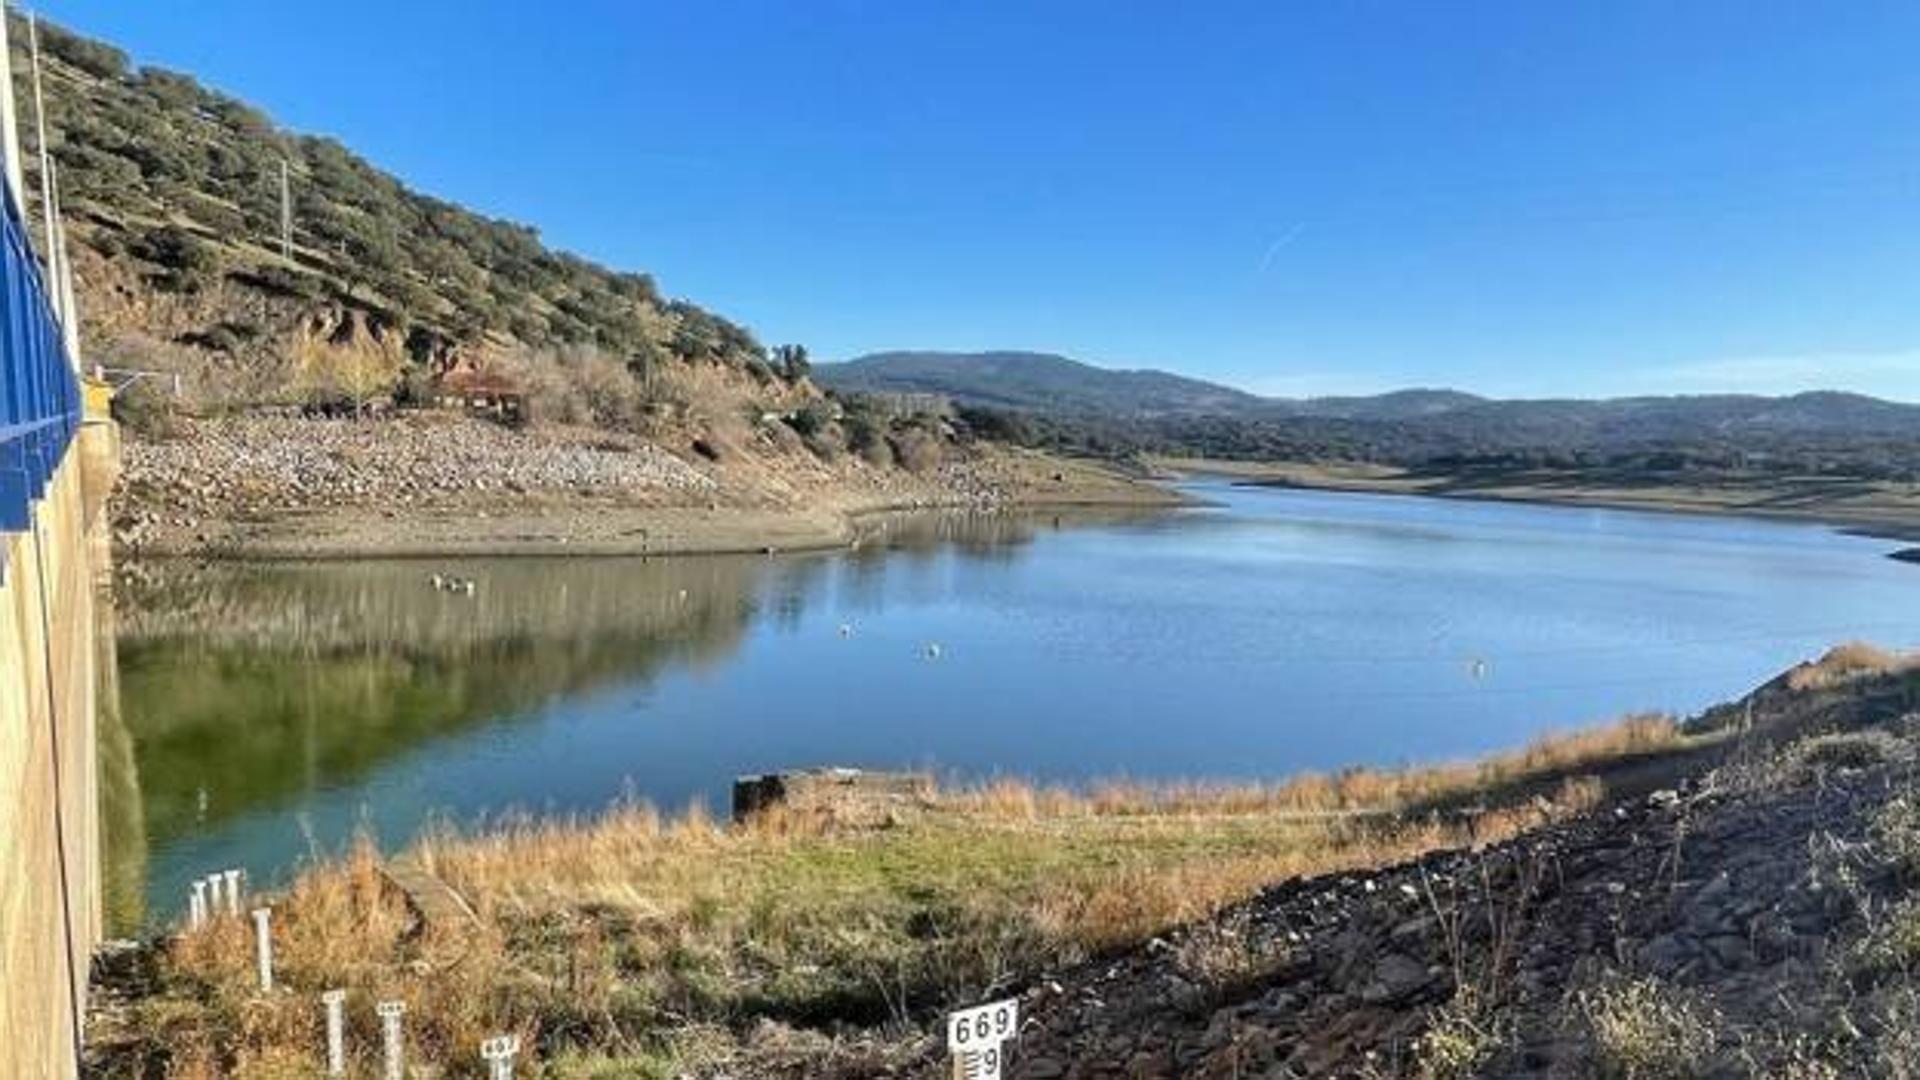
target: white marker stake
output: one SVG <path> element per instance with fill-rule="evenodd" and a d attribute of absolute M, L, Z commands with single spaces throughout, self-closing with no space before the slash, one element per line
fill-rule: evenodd
<path fill-rule="evenodd" d="M 258 973 L 261 990 L 270 992 L 273 988 L 272 961 L 272 945 L 270 927 L 271 909 L 262 907 L 251 912 L 256 932 L 256 950 Z"/>
<path fill-rule="evenodd" d="M 344 1003 L 347 991 L 336 989 L 323 993 L 322 998 L 326 1011 L 327 1067 L 329 1076 L 342 1076 L 345 1072 L 344 1041 Z"/>
<path fill-rule="evenodd" d="M 948 1045 L 954 1056 L 954 1074 L 963 1080 L 997 1080 L 1002 1075 L 1006 1044 L 1018 1033 L 1018 999 L 1006 999 L 951 1013 L 948 1019 Z"/>
<path fill-rule="evenodd" d="M 489 1039 L 483 1042 L 481 1048 L 481 1056 L 489 1062 L 491 1080 L 512 1080 L 512 1062 L 519 1049 L 519 1042 L 516 1035 L 508 1035 Z"/>
<path fill-rule="evenodd" d="M 198 929 L 206 922 L 208 909 L 207 902 L 207 879 L 197 879 L 193 882 L 190 900 L 190 923 L 193 928 Z"/>
<path fill-rule="evenodd" d="M 241 871 L 237 869 L 230 869 L 223 872 L 226 890 L 228 913 L 237 917 L 241 913 L 239 884 L 241 875 Z"/>
<path fill-rule="evenodd" d="M 403 1080 L 404 1070 L 404 1048 L 401 1025 L 406 1003 L 397 1000 L 377 1003 L 376 1012 L 382 1023 L 385 1060 L 385 1080 Z"/>

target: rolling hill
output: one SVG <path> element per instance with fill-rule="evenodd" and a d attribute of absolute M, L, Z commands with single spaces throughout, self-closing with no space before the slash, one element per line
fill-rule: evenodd
<path fill-rule="evenodd" d="M 829 386 L 854 392 L 935 394 L 974 405 L 1070 414 L 1119 415 L 1230 415 L 1260 410 L 1264 399 L 1240 390 L 1160 371 L 1103 369 L 1053 354 L 1030 352 L 959 353 L 924 351 L 869 354 L 843 363 L 815 365 L 815 377 Z"/>
<path fill-rule="evenodd" d="M 1773 443 L 1888 440 L 1920 442 L 1920 406 L 1827 390 L 1779 397 L 1740 394 L 1604 399 L 1495 400 L 1446 389 L 1410 389 L 1378 395 L 1295 399 L 1272 398 L 1161 371 L 1105 369 L 1055 355 L 1014 352 L 967 353 L 887 352 L 815 367 L 816 376 L 827 385 L 847 391 L 936 394 L 967 407 L 1010 410 L 1082 425 L 1148 421 L 1145 431 L 1188 431 L 1210 420 L 1223 429 L 1254 424 L 1307 439 L 1343 438 L 1360 442 L 1418 445 L 1423 453 L 1465 453 L 1530 449 L 1605 449 L 1744 440 L 1760 450 Z"/>

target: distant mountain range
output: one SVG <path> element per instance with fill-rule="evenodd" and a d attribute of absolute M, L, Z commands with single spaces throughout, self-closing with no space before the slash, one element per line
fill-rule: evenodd
<path fill-rule="evenodd" d="M 1379 395 L 1293 399 L 1263 397 L 1237 389 L 1156 370 L 1109 370 L 1051 354 L 1023 352 L 882 352 L 815 368 L 816 379 L 842 391 L 938 394 L 964 405 L 1087 420 L 1139 420 L 1186 425 L 1204 418 L 1278 424 L 1294 421 L 1346 422 L 1348 429 L 1392 428 L 1455 444 L 1485 447 L 1634 445 L 1748 438 L 1795 439 L 1854 438 L 1920 440 L 1920 406 L 1825 390 L 1779 397 L 1735 394 L 1605 399 L 1496 400 L 1448 389 L 1409 389 Z"/>
<path fill-rule="evenodd" d="M 1116 370 L 1096 367 L 1053 354 L 1009 351 L 970 353 L 936 352 L 887 352 L 870 354 L 842 363 L 815 365 L 814 378 L 833 388 L 852 391 L 939 394 L 964 404 L 1066 414 L 1095 415 L 1232 415 L 1259 410 L 1266 400 L 1241 390 L 1156 370 Z"/>

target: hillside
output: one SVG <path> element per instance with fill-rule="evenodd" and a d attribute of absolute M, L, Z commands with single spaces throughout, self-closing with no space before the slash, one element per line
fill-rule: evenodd
<path fill-rule="evenodd" d="M 828 386 L 865 392 L 939 395 L 969 412 L 975 425 L 1030 444 L 1098 454 L 1162 454 L 1269 460 L 1357 460 L 1417 466 L 1453 461 L 1502 458 L 1586 465 L 1661 454 L 1716 464 L 1831 472 L 1874 478 L 1902 477 L 1920 471 L 1920 406 L 1831 391 L 1777 397 L 1738 394 L 1604 399 L 1493 400 L 1453 390 L 1411 389 L 1377 395 L 1294 399 L 1268 398 L 1159 371 L 1113 371 L 1051 355 L 1018 353 L 922 353 L 877 353 L 841 364 L 819 364 L 815 375 Z"/>
<path fill-rule="evenodd" d="M 714 362 L 773 379 L 767 352 L 748 330 L 691 302 L 666 298 L 647 274 L 613 270 L 544 245 L 532 227 L 486 217 L 411 189 L 329 138 L 286 131 L 250 105 L 159 67 L 134 67 L 120 50 L 43 22 L 40 29 L 50 143 L 75 252 L 86 351 L 109 364 L 186 370 L 206 405 L 286 400 L 295 395 L 291 342 L 301 327 L 399 337 L 411 364 L 422 369 L 480 355 L 587 349 L 613 359 L 636 375 L 669 363 Z M 20 100 L 29 101 L 24 26 L 16 18 L 10 37 Z M 290 243 L 282 249 L 282 166 L 290 202 Z M 28 186 L 37 224 L 37 160 L 30 148 Z"/>
<path fill-rule="evenodd" d="M 862 392 L 938 394 L 964 405 L 1097 417 L 1226 416 L 1246 418 L 1394 422 L 1447 438 L 1531 445 L 1581 444 L 1600 445 L 1725 436 L 1819 436 L 1920 439 L 1920 406 L 1837 392 L 1811 392 L 1782 397 L 1737 394 L 1606 399 L 1493 400 L 1454 390 L 1417 388 L 1364 396 L 1272 398 L 1157 370 L 1111 370 L 1049 354 L 1014 352 L 965 353 L 884 352 L 814 369 L 824 384 Z"/>
<path fill-rule="evenodd" d="M 874 353 L 841 363 L 817 365 L 814 375 L 826 385 L 853 392 L 937 394 L 965 404 L 1045 412 L 1125 416 L 1216 415 L 1256 411 L 1264 404 L 1260 398 L 1239 390 L 1159 371 L 1125 371 L 1100 368 L 1051 354 L 1026 352 L 953 353 L 924 351 Z"/>
<path fill-rule="evenodd" d="M 131 552 L 339 555 L 383 553 L 755 550 L 846 543 L 854 514 L 894 506 L 977 506 L 1028 501 L 1165 501 L 1118 472 L 986 444 L 943 416 L 830 400 L 810 379 L 803 347 L 766 348 L 741 324 L 660 292 L 647 274 L 614 270 L 544 245 L 532 227 L 486 217 L 412 189 L 331 139 L 286 131 L 253 107 L 173 71 L 135 66 L 116 48 L 43 23 L 40 29 L 49 132 L 82 312 L 82 349 L 88 364 L 176 376 L 127 382 L 114 403 L 127 435 L 124 477 L 115 506 L 115 542 Z M 479 385 L 516 399 L 507 425 L 490 395 L 487 416 L 463 415 L 464 387 Z M 21 100 L 31 101 L 24 25 L 10 33 Z M 39 222 L 39 176 L 29 141 L 29 218 Z M 283 166 L 290 234 L 281 235 Z"/>

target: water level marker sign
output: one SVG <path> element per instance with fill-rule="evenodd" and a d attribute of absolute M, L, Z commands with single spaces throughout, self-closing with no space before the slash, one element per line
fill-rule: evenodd
<path fill-rule="evenodd" d="M 327 1049 L 327 1076 L 345 1076 L 344 1017 L 344 1004 L 347 995 L 345 989 L 334 989 L 321 994 L 325 1010 L 325 1026 Z"/>
<path fill-rule="evenodd" d="M 1005 1045 L 1017 1034 L 1019 1019 L 1017 999 L 1006 999 L 952 1012 L 948 1018 L 948 1046 L 953 1055 L 955 1077 L 961 1080 L 999 1080 L 1005 1063 Z"/>
<path fill-rule="evenodd" d="M 404 1000 L 382 1001 L 375 1006 L 381 1022 L 383 1036 L 385 1076 L 386 1080 L 403 1080 L 405 1068 L 402 1023 L 406 1008 Z"/>
<path fill-rule="evenodd" d="M 488 1062 L 490 1073 L 490 1080 L 513 1080 L 513 1061 L 520 1049 L 519 1039 L 517 1035 L 506 1035 L 490 1038 L 482 1042 L 481 1057 Z"/>
<path fill-rule="evenodd" d="M 273 988 L 273 964 L 271 931 L 270 926 L 271 908 L 255 908 L 251 913 L 255 925 L 256 947 L 256 958 L 260 988 L 264 992 L 270 992 Z"/>

